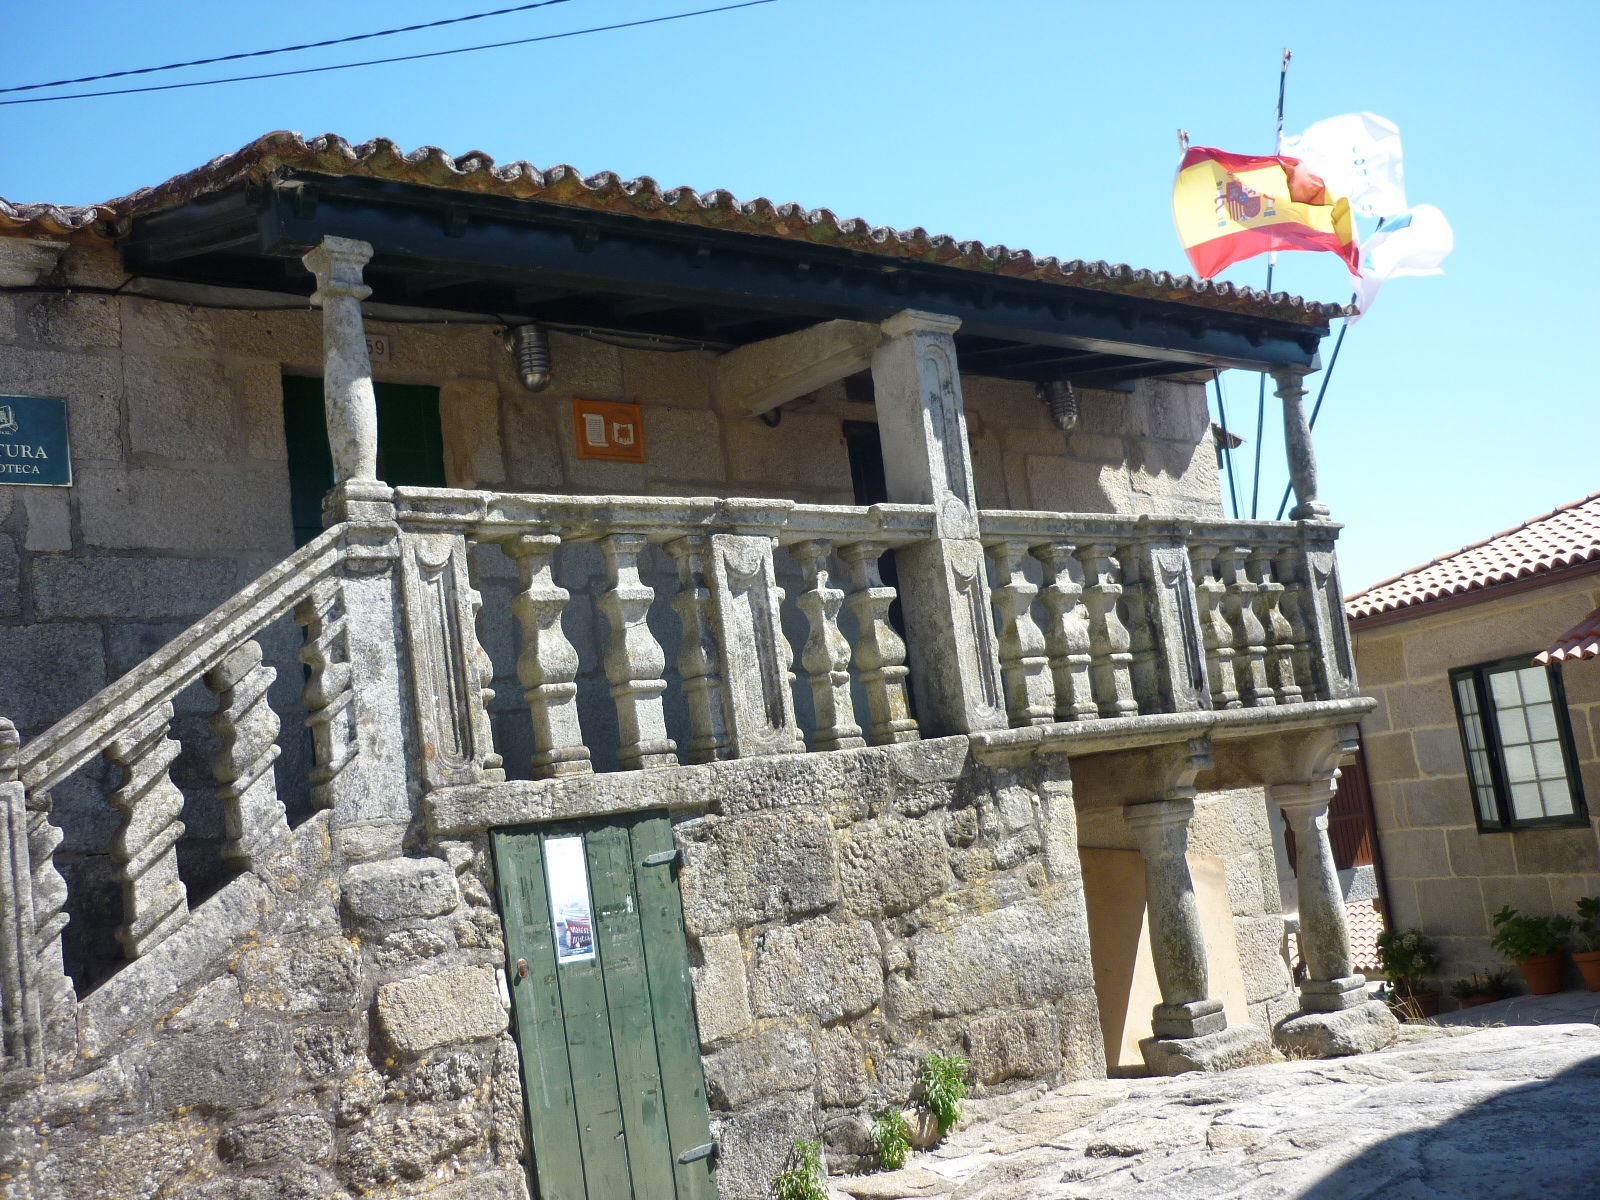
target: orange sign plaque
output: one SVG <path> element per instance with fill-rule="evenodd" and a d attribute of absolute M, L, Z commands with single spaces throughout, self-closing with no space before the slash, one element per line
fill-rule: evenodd
<path fill-rule="evenodd" d="M 576 452 L 578 458 L 633 462 L 646 462 L 641 406 L 636 403 L 588 400 L 574 397 L 572 401 Z"/>

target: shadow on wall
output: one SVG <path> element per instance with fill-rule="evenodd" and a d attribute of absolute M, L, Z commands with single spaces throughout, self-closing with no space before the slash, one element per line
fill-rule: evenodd
<path fill-rule="evenodd" d="M 1600 1195 L 1600 1111 L 1594 1102 L 1600 1094 L 1600 1056 L 1593 1057 L 1554 1077 L 1498 1094 L 1442 1122 L 1377 1143 L 1299 1194 L 1300 1200 L 1358 1200 L 1380 1196 L 1387 1200 L 1429 1200 L 1441 1196 L 1503 1200 L 1573 1200 Z M 1425 1119 L 1429 1103 L 1445 1101 L 1458 1090 L 1481 1090 L 1480 1080 L 1419 1078 L 1418 1117 Z"/>

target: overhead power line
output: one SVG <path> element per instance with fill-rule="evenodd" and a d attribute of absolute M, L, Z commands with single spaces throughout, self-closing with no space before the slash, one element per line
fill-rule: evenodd
<path fill-rule="evenodd" d="M 243 52 L 157 66 L 123 70 L 41 83 L 0 88 L 0 95 L 121 78 L 327 47 L 436 28 L 493 17 L 507 15 L 567 3 L 572 0 L 538 0 L 533 2 L 495 10 L 371 32 L 284 47 Z"/>
<path fill-rule="evenodd" d="M 333 65 L 189 82 L 49 96 L 0 100 L 0 107 L 155 92 L 288 77 L 421 60 L 563 39 L 590 34 L 638 27 L 774 3 L 777 0 L 744 0 L 739 3 L 564 32 L 466 47 Z"/>

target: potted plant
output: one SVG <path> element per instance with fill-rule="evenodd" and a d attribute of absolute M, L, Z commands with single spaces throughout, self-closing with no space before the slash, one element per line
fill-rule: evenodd
<path fill-rule="evenodd" d="M 1506 970 L 1483 973 L 1475 972 L 1467 978 L 1455 981 L 1450 988 L 1450 992 L 1458 1001 L 1463 1009 L 1498 1001 L 1511 995 L 1511 978 Z"/>
<path fill-rule="evenodd" d="M 1439 959 L 1436 944 L 1418 929 L 1403 930 L 1384 930 L 1377 938 L 1377 954 L 1381 968 L 1393 989 L 1393 1006 L 1404 1019 L 1417 1019 L 1438 1015 L 1440 999 L 1439 990 L 1424 987 L 1424 978 L 1438 967 Z"/>
<path fill-rule="evenodd" d="M 1491 939 L 1493 948 L 1515 961 L 1520 969 L 1532 995 L 1551 995 L 1561 989 L 1562 956 L 1573 923 L 1564 916 L 1524 914 L 1508 905 L 1492 916 L 1495 932 Z"/>
<path fill-rule="evenodd" d="M 1589 991 L 1594 992 L 1600 991 L 1600 896 L 1580 898 L 1577 902 L 1577 920 L 1572 924 L 1582 949 L 1575 948 L 1572 955 L 1574 963 L 1579 967 Z"/>

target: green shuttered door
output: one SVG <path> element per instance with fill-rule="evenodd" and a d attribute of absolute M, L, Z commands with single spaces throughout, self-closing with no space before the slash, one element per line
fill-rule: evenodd
<path fill-rule="evenodd" d="M 493 838 L 536 1178 L 542 1200 L 710 1200 L 716 1196 L 707 1149 L 710 1137 L 669 819 L 663 814 L 596 822 L 568 823 L 495 831 Z"/>

